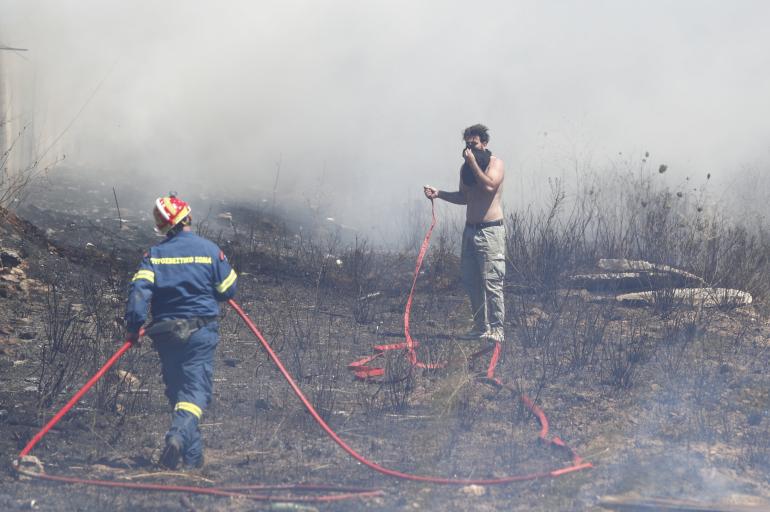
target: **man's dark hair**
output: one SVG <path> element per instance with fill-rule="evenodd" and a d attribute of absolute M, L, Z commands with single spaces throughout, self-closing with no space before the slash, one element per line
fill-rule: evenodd
<path fill-rule="evenodd" d="M 489 138 L 488 129 L 485 125 L 481 124 L 475 124 L 465 129 L 463 133 L 463 138 L 464 140 L 474 136 L 479 136 L 481 143 L 489 143 Z"/>

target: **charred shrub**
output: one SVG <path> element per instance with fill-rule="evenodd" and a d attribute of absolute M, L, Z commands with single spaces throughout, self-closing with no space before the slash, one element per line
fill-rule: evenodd
<path fill-rule="evenodd" d="M 24 198 L 28 192 L 31 185 L 52 167 L 61 160 L 57 158 L 46 167 L 40 166 L 40 162 L 35 160 L 30 163 L 16 167 L 11 165 L 11 158 L 15 151 L 19 151 L 18 146 L 23 146 L 25 136 L 29 135 L 27 131 L 28 125 L 19 126 L 17 133 L 10 140 L 8 145 L 2 147 L 3 151 L 0 155 L 0 220 L 4 219 L 8 211 L 12 210 L 18 201 Z M 8 112 L 3 112 L 3 117 L 0 121 L 0 131 L 6 132 L 11 129 L 10 126 L 17 123 L 15 119 L 5 118 Z"/>
<path fill-rule="evenodd" d="M 579 369 L 593 365 L 597 358 L 597 349 L 603 345 L 608 325 L 612 316 L 612 306 L 594 307 L 581 302 L 576 308 L 569 330 L 573 339 L 568 348 L 569 362 L 572 369 Z"/>
<path fill-rule="evenodd" d="M 341 341 L 336 329 L 333 315 L 328 315 L 327 329 L 324 336 L 319 336 L 319 343 L 312 348 L 314 363 L 314 375 L 310 382 L 310 390 L 313 403 L 318 412 L 327 421 L 333 413 L 337 399 L 337 392 L 340 385 L 340 379 L 348 376 L 344 370 L 342 360 L 340 356 L 342 352 Z"/>
<path fill-rule="evenodd" d="M 682 306 L 682 299 L 676 297 L 673 288 L 662 288 L 652 291 L 652 299 L 653 309 L 660 317 L 665 318 L 669 317 L 678 307 Z"/>
<path fill-rule="evenodd" d="M 634 383 L 636 374 L 642 364 L 648 361 L 651 351 L 651 343 L 649 337 L 644 332 L 644 327 L 640 322 L 632 321 L 628 323 L 620 323 L 602 347 L 601 360 L 601 367 L 603 375 L 603 382 L 611 386 L 624 389 L 630 388 Z"/>
<path fill-rule="evenodd" d="M 372 322 L 376 319 L 376 300 L 380 293 L 375 290 L 378 280 L 375 271 L 376 255 L 365 239 L 360 239 L 356 236 L 354 246 L 346 250 L 342 259 L 345 277 L 349 280 L 354 296 L 352 307 L 353 318 L 357 323 L 364 324 Z"/>
<path fill-rule="evenodd" d="M 579 204 L 569 212 L 565 211 L 567 194 L 559 180 L 549 181 L 551 188 L 551 196 L 548 208 L 540 212 L 530 209 L 510 214 L 506 223 L 507 240 L 506 245 L 510 279 L 530 288 L 538 290 L 550 290 L 558 287 L 566 274 L 586 262 L 591 262 L 595 259 L 588 242 L 589 228 L 593 219 L 593 213 Z"/>
<path fill-rule="evenodd" d="M 46 297 L 46 321 L 44 325 L 46 338 L 41 350 L 38 389 L 38 403 L 41 408 L 48 408 L 55 402 L 60 394 L 70 390 L 73 382 L 78 382 L 83 367 L 92 357 L 89 349 L 93 334 L 93 329 L 75 307 L 64 298 L 58 286 L 54 283 L 49 285 Z"/>
<path fill-rule="evenodd" d="M 517 321 L 519 338 L 525 347 L 542 347 L 548 344 L 550 339 L 557 328 L 559 323 L 559 315 L 558 311 L 547 312 L 540 308 L 535 306 L 530 307 L 522 301 L 517 303 L 518 309 L 518 317 Z"/>
<path fill-rule="evenodd" d="M 434 281 L 440 286 L 447 286 L 455 281 L 459 275 L 459 260 L 455 253 L 456 239 L 455 231 L 456 232 L 461 230 L 452 223 L 439 225 L 438 236 L 432 243 L 432 247 L 429 256 L 427 270 Z"/>
<path fill-rule="evenodd" d="M 408 406 L 410 397 L 414 389 L 415 380 L 412 366 L 403 353 L 397 352 L 390 352 L 386 357 L 385 373 L 386 399 L 387 408 L 393 411 L 404 411 Z"/>
<path fill-rule="evenodd" d="M 367 415 L 376 416 L 385 412 L 402 412 L 407 408 L 415 387 L 415 377 L 413 367 L 403 352 L 399 351 L 387 351 L 384 356 L 384 376 L 371 393 L 364 388 L 358 398 L 359 403 Z"/>
<path fill-rule="evenodd" d="M 664 321 L 660 341 L 655 351 L 655 358 L 662 369 L 664 374 L 673 377 L 679 375 L 684 366 L 689 362 L 691 357 L 690 350 L 692 343 L 696 340 L 700 330 L 698 325 L 699 319 L 698 315 L 687 311 L 679 310 L 671 317 Z"/>
<path fill-rule="evenodd" d="M 122 310 L 121 290 L 123 283 L 119 280 L 95 278 L 88 276 L 73 282 L 64 277 L 60 277 L 50 280 L 46 296 L 44 320 L 45 339 L 41 348 L 38 388 L 38 405 L 41 410 L 49 408 L 81 387 L 107 360 L 120 347 L 116 341 L 122 338 L 122 326 L 114 320 L 120 317 Z M 139 389 L 139 380 L 131 373 L 140 357 L 137 349 L 131 351 L 100 380 L 88 396 L 94 411 L 116 413 L 119 422 L 143 405 L 146 399 Z M 67 272 L 62 271 L 58 276 L 70 276 Z M 76 293 L 64 293 L 65 289 L 74 290 Z"/>

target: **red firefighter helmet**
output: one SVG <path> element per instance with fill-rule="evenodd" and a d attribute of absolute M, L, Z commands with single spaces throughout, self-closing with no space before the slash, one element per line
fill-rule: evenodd
<path fill-rule="evenodd" d="M 170 196 L 157 198 L 153 209 L 153 214 L 156 226 L 156 231 L 163 234 L 167 234 L 171 229 L 186 218 L 191 212 L 190 206 L 184 201 L 171 194 Z"/>

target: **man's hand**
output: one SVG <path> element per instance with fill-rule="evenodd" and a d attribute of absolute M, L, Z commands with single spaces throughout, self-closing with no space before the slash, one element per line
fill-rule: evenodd
<path fill-rule="evenodd" d="M 439 193 L 438 189 L 435 188 L 431 186 L 425 185 L 424 188 L 424 193 L 427 198 L 432 200 L 438 198 Z"/>
<path fill-rule="evenodd" d="M 473 152 L 470 148 L 466 148 L 463 153 L 465 160 L 469 165 L 473 166 L 473 164 L 474 164 L 478 165 L 475 156 Z"/>

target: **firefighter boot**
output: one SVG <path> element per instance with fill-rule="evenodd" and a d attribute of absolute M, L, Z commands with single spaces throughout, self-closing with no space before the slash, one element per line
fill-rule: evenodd
<path fill-rule="evenodd" d="M 174 412 L 172 425 L 167 434 L 167 439 L 171 437 L 177 437 L 183 439 L 183 448 L 181 451 L 181 456 L 186 466 L 193 467 L 200 467 L 203 462 L 203 447 L 202 440 L 198 424 L 198 417 L 194 414 L 187 410 L 178 409 Z"/>
<path fill-rule="evenodd" d="M 176 435 L 167 435 L 165 440 L 166 444 L 159 461 L 159 464 L 169 469 L 176 470 L 179 466 L 180 461 L 183 449 L 183 442 L 182 438 Z"/>

